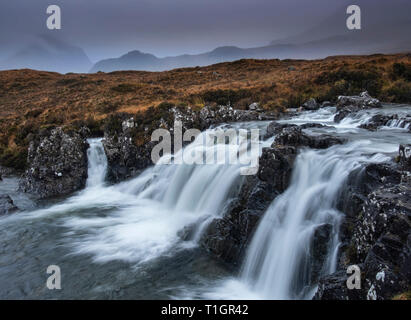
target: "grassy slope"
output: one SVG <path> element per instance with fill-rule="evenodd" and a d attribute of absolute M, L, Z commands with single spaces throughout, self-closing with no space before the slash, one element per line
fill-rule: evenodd
<path fill-rule="evenodd" d="M 387 102 L 411 102 L 411 54 L 399 54 L 395 55 L 341 56 L 318 60 L 243 60 L 204 67 L 178 69 L 164 72 L 145 72 L 131 71 L 89 74 L 62 74 L 29 70 L 0 71 L 0 164 L 20 168 L 25 166 L 26 148 L 31 137 L 42 129 L 57 125 L 77 126 L 86 123 L 98 134 L 105 120 L 109 115 L 121 112 L 133 114 L 144 111 L 151 106 L 156 106 L 165 101 L 177 104 L 194 106 L 198 108 L 210 103 L 226 104 L 230 103 L 238 108 L 244 108 L 252 102 L 260 102 L 264 108 L 282 110 L 287 107 L 297 107 L 312 96 L 320 100 L 331 100 L 341 94 L 356 94 L 366 88 L 371 94 Z"/>

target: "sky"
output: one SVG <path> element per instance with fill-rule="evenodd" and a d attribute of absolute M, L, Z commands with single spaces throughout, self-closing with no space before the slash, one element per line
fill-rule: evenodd
<path fill-rule="evenodd" d="M 370 14 L 378 14 L 382 24 L 385 18 L 389 20 L 405 19 L 411 8 L 411 0 L 358 0 L 354 1 L 342 0 L 86 0 L 0 0 L 0 59 L 10 54 L 18 48 L 27 44 L 35 37 L 42 34 L 50 34 L 83 48 L 93 62 L 110 57 L 117 57 L 131 50 L 138 50 L 154 54 L 160 57 L 191 53 L 201 53 L 225 45 L 233 45 L 241 47 L 250 47 L 263 46 L 274 40 L 296 35 L 315 26 L 335 12 L 344 10 L 348 4 L 368 5 Z M 46 8 L 52 4 L 60 5 L 62 13 L 62 29 L 50 31 L 46 26 Z"/>

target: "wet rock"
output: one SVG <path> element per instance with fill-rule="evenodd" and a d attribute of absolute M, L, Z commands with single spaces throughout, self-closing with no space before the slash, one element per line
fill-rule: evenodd
<path fill-rule="evenodd" d="M 382 107 L 382 106 L 381 102 L 377 99 L 373 98 L 369 95 L 367 91 L 363 91 L 359 96 L 339 96 L 337 100 L 337 109 L 340 110 L 347 107 L 352 106 L 362 109 L 367 108 L 377 108 Z"/>
<path fill-rule="evenodd" d="M 389 116 L 390 115 L 383 115 L 380 114 L 373 116 L 367 123 L 360 126 L 360 128 L 361 128 L 374 131 L 381 127 L 386 125 L 388 123 L 394 119 L 398 119 L 398 117 L 397 115 L 393 115 Z"/>
<path fill-rule="evenodd" d="M 248 106 L 248 110 L 255 111 L 260 111 L 261 109 L 259 103 L 253 103 Z"/>
<path fill-rule="evenodd" d="M 203 234 L 201 241 L 202 246 L 221 259 L 233 265 L 239 265 L 244 255 L 246 246 L 257 224 L 261 217 L 275 197 L 282 193 L 288 186 L 291 175 L 293 162 L 296 156 L 296 150 L 292 147 L 283 147 L 279 148 L 264 148 L 259 161 L 259 169 L 257 175 L 251 176 L 246 176 L 243 183 L 237 198 L 233 200 L 223 217 L 224 218 L 214 220 Z"/>
<path fill-rule="evenodd" d="M 357 96 L 339 96 L 337 102 L 337 110 L 338 112 L 334 118 L 334 122 L 338 123 L 350 114 L 365 109 L 382 107 L 381 103 L 378 99 L 372 98 L 366 91 Z"/>
<path fill-rule="evenodd" d="M 409 290 L 411 282 L 411 183 L 403 177 L 408 174 L 401 171 L 392 164 L 372 164 L 349 178 L 349 184 L 354 187 L 351 191 L 351 196 L 355 195 L 358 200 L 355 206 L 349 205 L 346 197 L 341 197 L 341 203 L 345 201 L 350 208 L 342 228 L 342 250 L 346 250 L 345 261 L 339 265 L 339 271 L 332 275 L 320 278 L 316 299 L 391 299 L 396 295 Z M 344 273 L 348 265 L 356 264 L 361 266 L 361 290 L 347 290 L 345 281 L 347 277 Z M 342 209 L 347 210 L 343 205 Z"/>
<path fill-rule="evenodd" d="M 56 196 L 67 195 L 84 187 L 87 179 L 87 153 L 88 143 L 78 132 L 66 132 L 60 127 L 47 132 L 31 141 L 28 150 L 28 168 L 20 181 L 20 188 L 22 191 L 32 193 L 40 198 L 44 198 Z"/>
<path fill-rule="evenodd" d="M 276 122 L 271 122 L 267 127 L 265 137 L 263 138 L 267 139 L 271 137 L 275 136 L 281 132 L 282 132 L 283 129 L 289 127 L 296 127 L 296 125 L 292 124 L 283 124 Z"/>
<path fill-rule="evenodd" d="M 5 194 L 1 194 L 0 197 L 0 216 L 13 213 L 17 211 L 18 209 L 14 204 L 14 203 L 10 196 Z"/>
<path fill-rule="evenodd" d="M 331 126 L 324 125 L 319 123 L 305 123 L 307 124 L 300 125 L 301 130 L 302 129 L 317 128 L 331 128 Z"/>
<path fill-rule="evenodd" d="M 339 123 L 346 117 L 350 114 L 353 113 L 357 112 L 362 109 L 358 108 L 360 107 L 352 106 L 348 106 L 338 112 L 334 117 L 334 121 L 335 123 Z"/>
<path fill-rule="evenodd" d="M 301 127 L 295 126 L 290 127 L 285 127 L 276 137 L 273 145 L 285 145 L 297 147 L 300 146 L 304 146 L 316 149 L 324 149 L 328 148 L 333 145 L 338 144 L 342 144 L 343 140 L 337 138 L 329 135 L 310 136 L 303 133 Z"/>
<path fill-rule="evenodd" d="M 313 98 L 305 102 L 302 106 L 305 110 L 316 110 L 320 108 L 320 104 L 318 104 L 316 100 Z"/>
<path fill-rule="evenodd" d="M 182 126 L 182 133 L 189 129 L 197 129 L 201 131 L 205 130 L 214 125 L 225 123 L 244 121 L 267 120 L 279 118 L 276 113 L 268 113 L 252 110 L 237 110 L 230 106 L 219 106 L 215 107 L 207 106 L 203 108 L 199 111 L 195 111 L 190 108 L 180 108 L 171 106 L 165 113 L 169 117 L 153 120 L 149 126 L 144 127 L 128 115 L 121 119 L 121 126 L 116 126 L 115 131 L 105 130 L 103 144 L 107 156 L 108 164 L 108 179 L 114 182 L 118 182 L 135 176 L 148 167 L 154 165 L 150 155 L 153 148 L 158 142 L 151 142 L 151 136 L 154 130 L 161 128 L 169 130 L 171 138 L 172 148 L 174 152 L 174 123 L 179 122 Z M 183 146 L 188 143 L 190 142 L 183 142 Z"/>
<path fill-rule="evenodd" d="M 411 169 L 411 144 L 407 144 L 409 145 L 400 145 L 399 148 L 399 161 L 402 165 L 402 166 L 406 168 Z"/>
<path fill-rule="evenodd" d="M 318 288 L 312 300 L 358 300 L 362 298 L 363 292 L 355 289 L 349 290 L 346 283 L 348 277 L 345 270 L 341 270 L 333 274 L 325 276 L 320 279 L 318 283 Z"/>
<path fill-rule="evenodd" d="M 333 227 L 329 224 L 324 224 L 317 227 L 315 231 L 310 248 L 310 255 L 312 263 L 311 268 L 311 275 L 310 273 L 311 278 L 310 283 L 316 284 L 320 275 L 328 254 Z"/>

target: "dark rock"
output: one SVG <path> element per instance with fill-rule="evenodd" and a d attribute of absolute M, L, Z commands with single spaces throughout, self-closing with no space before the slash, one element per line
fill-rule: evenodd
<path fill-rule="evenodd" d="M 396 295 L 409 290 L 411 282 L 411 185 L 405 177 L 409 175 L 409 172 L 401 172 L 393 164 L 371 164 L 355 174 L 350 175 L 347 184 L 352 186 L 345 193 L 351 193 L 350 198 L 356 198 L 356 205 L 349 204 L 349 198 L 342 195 L 339 206 L 347 215 L 342 228 L 342 249 L 346 250 L 345 261 L 339 265 L 339 271 L 332 275 L 320 278 L 316 299 L 391 299 Z M 345 269 L 353 263 L 361 266 L 362 290 L 347 290 L 346 283 Z"/>
<path fill-rule="evenodd" d="M 388 116 L 390 115 L 383 115 L 379 114 L 374 116 L 367 122 L 367 123 L 360 126 L 360 128 L 366 129 L 369 130 L 376 130 L 381 127 L 386 125 L 388 122 L 393 120 L 394 119 L 398 119 L 398 116 L 396 115 Z"/>
<path fill-rule="evenodd" d="M 409 145 L 400 145 L 399 148 L 399 162 L 406 168 L 411 169 L 411 144 L 407 144 Z"/>
<path fill-rule="evenodd" d="M 0 216 L 3 215 L 10 214 L 16 212 L 18 209 L 14 204 L 13 200 L 11 199 L 9 195 L 3 194 L 1 194 L 0 197 Z"/>
<path fill-rule="evenodd" d="M 349 290 L 346 283 L 348 278 L 347 274 L 345 270 L 341 270 L 333 274 L 325 276 L 320 279 L 318 283 L 318 288 L 313 300 L 360 300 L 363 294 L 363 291 L 354 289 L 353 290 Z"/>
<path fill-rule="evenodd" d="M 377 108 L 382 107 L 382 106 L 381 102 L 377 99 L 373 98 L 369 95 L 367 91 L 363 91 L 359 96 L 339 96 L 337 100 L 337 109 L 339 110 L 351 106 L 357 107 L 361 109 L 368 108 Z"/>
<path fill-rule="evenodd" d="M 248 110 L 255 111 L 261 111 L 261 109 L 259 103 L 255 103 L 257 102 L 253 103 L 248 106 Z"/>
<path fill-rule="evenodd" d="M 350 114 L 353 113 L 357 112 L 362 109 L 358 108 L 360 107 L 352 106 L 348 106 L 338 112 L 334 117 L 334 121 L 335 123 L 339 123 L 346 117 Z"/>
<path fill-rule="evenodd" d="M 285 145 L 297 147 L 300 146 L 304 146 L 316 149 L 324 149 L 328 148 L 333 145 L 338 144 L 342 144 L 343 140 L 337 138 L 329 135 L 309 136 L 302 132 L 301 127 L 295 126 L 290 127 L 285 127 L 276 137 L 273 145 Z"/>
<path fill-rule="evenodd" d="M 322 271 L 326 259 L 328 254 L 333 227 L 329 224 L 324 224 L 319 226 L 318 226 L 314 232 L 312 243 L 310 247 L 310 255 L 312 263 L 311 268 L 311 276 L 310 283 L 317 283 L 319 277 Z"/>
<path fill-rule="evenodd" d="M 303 108 L 307 110 L 316 110 L 320 108 L 320 104 L 318 104 L 316 100 L 313 98 L 309 100 L 302 105 Z"/>
<path fill-rule="evenodd" d="M 305 123 L 307 124 L 300 125 L 301 130 L 302 129 L 315 128 L 330 128 L 331 126 L 324 125 L 319 123 Z"/>
<path fill-rule="evenodd" d="M 174 125 L 177 121 L 181 123 L 182 127 L 182 133 L 189 129 L 197 129 L 201 131 L 218 124 L 242 121 L 268 120 L 278 118 L 278 115 L 274 113 L 265 113 L 254 110 L 237 110 L 229 106 L 220 106 L 216 107 L 206 106 L 199 111 L 195 111 L 190 108 L 184 108 L 170 107 L 166 113 L 172 115 L 167 119 L 153 120 L 150 126 L 142 129 L 139 124 L 132 118 L 126 118 L 122 119 L 121 128 L 114 132 L 105 130 L 103 144 L 107 156 L 108 164 L 108 179 L 114 182 L 118 182 L 135 176 L 148 167 L 154 164 L 151 158 L 151 152 L 153 148 L 158 142 L 151 142 L 151 135 L 155 129 L 163 128 L 169 130 L 171 135 L 172 151 L 174 151 Z M 135 138 L 137 130 L 139 135 L 140 141 L 136 144 Z"/>
<path fill-rule="evenodd" d="M 339 123 L 343 119 L 349 115 L 350 113 L 354 113 L 364 109 L 375 108 L 383 107 L 381 103 L 378 99 L 372 98 L 366 91 L 357 96 L 339 96 L 337 102 L 337 110 L 338 112 L 334 118 L 334 122 Z"/>
<path fill-rule="evenodd" d="M 37 137 L 31 141 L 28 150 L 28 167 L 20 182 L 20 189 L 25 192 L 29 192 L 41 198 L 45 198 L 55 196 L 67 195 L 84 187 L 87 179 L 87 152 L 88 144 L 86 140 L 77 133 L 73 132 L 65 133 L 62 128 L 55 128 L 43 136 Z"/>
<path fill-rule="evenodd" d="M 264 138 L 267 139 L 276 135 L 280 133 L 284 128 L 291 127 L 296 127 L 296 125 L 292 124 L 283 124 L 273 121 L 275 122 L 272 122 L 267 126 L 266 133 Z"/>
<path fill-rule="evenodd" d="M 202 237 L 201 242 L 202 246 L 223 260 L 234 265 L 238 265 L 244 255 L 246 246 L 252 235 L 259 220 L 275 197 L 283 192 L 288 186 L 291 176 L 293 162 L 296 156 L 296 150 L 292 147 L 283 147 L 279 148 L 264 148 L 259 161 L 259 169 L 257 175 L 251 176 L 246 176 L 241 188 L 238 197 L 231 203 L 222 219 L 215 219 L 208 227 Z"/>

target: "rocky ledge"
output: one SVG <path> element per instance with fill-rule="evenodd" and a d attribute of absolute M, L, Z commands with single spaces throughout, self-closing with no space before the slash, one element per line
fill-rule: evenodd
<path fill-rule="evenodd" d="M 361 128 L 373 131 L 377 130 L 384 126 L 389 127 L 393 127 L 407 129 L 411 132 L 411 117 L 400 117 L 397 115 L 374 115 L 367 123 L 360 126 Z"/>
<path fill-rule="evenodd" d="M 308 147 L 321 149 L 330 147 L 331 145 L 343 143 L 338 139 L 326 135 L 310 136 L 302 132 L 302 128 L 295 125 L 280 124 L 274 122 L 269 125 L 268 133 L 276 133 L 276 138 L 270 148 L 264 148 L 259 159 L 259 169 L 257 174 L 253 176 L 246 176 L 238 195 L 226 210 L 222 218 L 214 220 L 203 234 L 201 241 L 202 246 L 215 255 L 231 265 L 238 266 L 242 260 L 248 243 L 258 222 L 273 200 L 279 195 L 284 192 L 289 185 L 294 162 L 300 147 Z"/>
<path fill-rule="evenodd" d="M 350 175 L 339 205 L 341 210 L 347 214 L 342 226 L 342 243 L 337 272 L 320 279 L 315 299 L 336 299 L 341 300 L 363 299 L 376 300 L 391 299 L 398 295 L 409 291 L 411 286 L 411 189 L 410 156 L 405 157 L 400 151 L 400 159 L 399 164 L 372 164 Z M 346 282 L 348 277 L 346 271 L 349 265 L 358 265 L 361 271 L 361 289 L 348 290 Z M 403 146 L 402 150 L 407 147 Z"/>
<path fill-rule="evenodd" d="M 44 198 L 69 194 L 84 187 L 87 179 L 87 152 L 88 144 L 84 135 L 76 132 L 66 132 L 60 127 L 42 133 L 31 141 L 28 150 L 28 168 L 20 180 L 20 189 L 25 192 L 29 192 L 35 195 L 39 198 Z"/>
<path fill-rule="evenodd" d="M 157 142 L 151 142 L 151 135 L 153 131 L 160 128 L 170 130 L 172 143 L 174 126 L 176 121 L 181 122 L 183 134 L 188 129 L 198 129 L 201 131 L 205 130 L 214 125 L 229 122 L 233 122 L 263 120 L 271 120 L 279 118 L 277 114 L 264 112 L 254 105 L 247 110 L 238 110 L 228 106 L 221 106 L 213 107 L 207 106 L 198 111 L 189 108 L 180 108 L 173 106 L 167 106 L 159 116 L 154 116 L 148 121 L 139 121 L 133 117 L 129 117 L 125 115 L 116 120 L 120 123 L 105 130 L 103 144 L 108 160 L 108 178 L 115 183 L 134 176 L 153 164 L 151 157 L 151 152 L 153 147 Z"/>
<path fill-rule="evenodd" d="M 368 92 L 364 91 L 358 96 L 339 96 L 337 100 L 337 109 L 338 113 L 334 116 L 334 122 L 338 123 L 348 115 L 359 111 L 365 109 L 374 108 L 378 108 L 382 107 L 381 102 L 377 99 L 371 97 Z"/>

